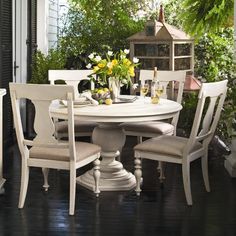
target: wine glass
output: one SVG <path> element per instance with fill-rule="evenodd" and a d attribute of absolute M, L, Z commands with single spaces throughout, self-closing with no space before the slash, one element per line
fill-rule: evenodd
<path fill-rule="evenodd" d="M 163 93 L 164 89 L 164 86 L 162 85 L 157 85 L 155 88 L 155 95 L 160 98 Z"/>
<path fill-rule="evenodd" d="M 155 92 L 153 97 L 152 98 L 152 103 L 154 104 L 158 104 L 160 100 L 161 95 L 162 95 L 164 90 L 164 86 L 162 85 L 157 84 L 155 87 Z"/>
<path fill-rule="evenodd" d="M 141 87 L 140 92 L 143 99 L 145 102 L 145 98 L 149 90 L 149 84 L 145 83 L 146 84 L 141 84 Z"/>

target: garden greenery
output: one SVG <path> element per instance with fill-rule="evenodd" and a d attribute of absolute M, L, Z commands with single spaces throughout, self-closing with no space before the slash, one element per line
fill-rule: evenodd
<path fill-rule="evenodd" d="M 59 50 L 55 49 L 50 49 L 48 55 L 43 54 L 41 51 L 37 51 L 35 55 L 34 54 L 32 69 L 32 77 L 30 81 L 29 80 L 30 83 L 41 84 L 45 84 L 49 83 L 48 78 L 48 70 L 51 69 L 61 69 L 65 68 L 66 60 L 66 58 L 64 54 Z"/>
<path fill-rule="evenodd" d="M 147 9 L 147 3 L 151 1 L 124 0 L 120 1 L 106 0 L 70 0 L 71 5 L 61 33 L 58 50 L 52 51 L 46 57 L 38 51 L 33 69 L 33 75 L 32 82 L 47 83 L 47 69 L 71 68 L 78 69 L 85 68 L 88 63 L 88 54 L 95 52 L 101 55 L 112 48 L 116 52 L 123 48 L 129 47 L 127 38 L 137 32 L 142 31 L 147 18 L 139 18 L 135 17 L 138 11 Z M 229 139 L 235 129 L 236 92 L 235 67 L 233 61 L 233 31 L 232 27 L 233 5 L 233 0 L 209 0 L 205 1 L 199 0 L 170 0 L 164 5 L 166 22 L 186 31 L 196 37 L 195 48 L 195 76 L 207 82 L 228 79 L 228 84 L 229 88 L 221 118 L 217 131 L 222 138 Z M 184 96 L 183 104 L 184 108 L 180 116 L 179 126 L 190 128 L 191 127 L 197 100 L 197 94 L 188 94 Z M 150 16 L 156 16 L 157 8 L 156 11 L 150 11 Z"/>
<path fill-rule="evenodd" d="M 216 132 L 224 141 L 229 142 L 236 129 L 235 121 L 236 117 L 236 73 L 234 59 L 234 46 L 232 20 L 233 14 L 233 0 L 226 1 L 222 0 L 210 0 L 206 1 L 198 0 L 169 0 L 165 7 L 165 14 L 167 22 L 176 26 L 176 27 L 185 29 L 188 33 L 196 37 L 194 51 L 195 49 L 195 57 L 194 72 L 195 76 L 202 80 L 202 82 L 212 82 L 227 79 L 229 88 L 220 121 Z M 193 121 L 193 114 L 194 114 L 197 101 L 197 94 L 191 93 L 184 95 L 183 106 L 179 122 L 179 126 L 190 132 L 191 125 Z M 185 12 L 181 10 L 185 8 Z"/>
<path fill-rule="evenodd" d="M 183 0 L 180 6 L 181 9 L 185 9 L 180 13 L 179 17 L 183 22 L 183 28 L 189 33 L 197 38 L 201 37 L 205 33 L 209 33 L 207 32 L 213 33 L 217 32 L 223 28 L 226 28 L 233 25 L 233 18 L 234 0 L 204 0 L 206 1 L 200 0 Z"/>
<path fill-rule="evenodd" d="M 65 20 L 64 27 L 61 32 L 60 45 L 62 49 L 69 57 L 78 59 L 78 55 L 82 55 L 80 59 L 85 60 L 90 53 L 94 52 L 101 53 L 112 48 L 115 52 L 122 48 L 126 48 L 129 46 L 127 38 L 131 35 L 143 29 L 144 20 L 136 20 L 132 17 L 138 9 L 138 5 L 137 1 L 133 0 L 111 1 L 113 0 L 78 0 L 76 1 L 70 1 L 75 4 L 71 4 L 67 17 Z M 78 65 L 80 69 L 84 64 L 82 63 Z"/>

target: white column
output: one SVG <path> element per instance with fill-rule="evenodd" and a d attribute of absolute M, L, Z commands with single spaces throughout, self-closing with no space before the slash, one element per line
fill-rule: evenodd
<path fill-rule="evenodd" d="M 48 25 L 49 7 L 49 0 L 39 0 L 41 1 L 37 1 L 37 39 L 38 51 L 39 49 L 42 53 L 47 54 L 48 52 Z"/>
<path fill-rule="evenodd" d="M 13 68 L 13 82 L 24 83 L 26 83 L 27 79 L 27 43 L 26 45 L 27 37 L 27 5 L 27 0 L 21 1 L 14 0 L 13 3 L 13 35 Z M 14 61 L 15 63 L 16 68 L 17 67 L 14 75 Z"/>
<path fill-rule="evenodd" d="M 13 61 L 12 68 L 12 76 L 13 76 L 12 80 L 13 82 L 22 83 L 26 83 L 27 81 L 27 26 L 28 18 L 27 11 L 28 7 L 27 2 L 27 0 L 23 0 L 21 1 L 17 0 L 13 0 L 12 3 L 12 33 L 13 37 L 12 44 L 13 50 L 12 56 L 13 58 L 12 63 Z M 22 122 L 23 122 L 24 132 L 26 129 L 26 104 L 25 102 L 21 102 Z M 15 69 L 13 68 L 16 67 Z"/>
<path fill-rule="evenodd" d="M 3 130 L 2 129 L 3 125 L 2 127 L 2 120 L 3 116 L 2 111 L 2 103 L 3 97 L 6 93 L 6 90 L 4 89 L 0 89 L 0 194 L 4 193 L 3 184 L 4 184 L 6 180 L 3 178 L 2 163 L 2 152 L 3 154 L 2 147 L 2 141 L 3 143 L 2 134 Z"/>

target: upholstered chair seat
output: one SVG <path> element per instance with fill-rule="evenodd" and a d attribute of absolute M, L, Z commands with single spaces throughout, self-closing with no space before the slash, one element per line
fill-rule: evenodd
<path fill-rule="evenodd" d="M 156 132 L 156 136 L 165 134 L 166 135 L 171 135 L 174 133 L 175 127 L 171 124 L 166 122 L 152 121 L 149 121 L 145 122 L 128 123 L 124 123 L 121 125 L 125 130 L 126 133 L 133 132 L 133 133 L 137 132 L 137 137 L 141 132 L 143 137 L 146 137 L 145 133 L 148 133 L 147 135 L 149 138 L 149 133 L 153 133 L 153 136 Z"/>
<path fill-rule="evenodd" d="M 29 158 L 42 159 L 65 161 L 69 162 L 70 160 L 70 154 L 68 149 L 61 148 L 61 149 L 56 148 L 38 147 L 32 147 L 29 151 Z M 75 142 L 76 160 L 77 163 L 84 161 L 88 156 L 92 156 L 96 154 L 97 153 L 101 152 L 101 147 L 94 144 L 92 144 L 84 142 Z"/>
<path fill-rule="evenodd" d="M 188 138 L 174 136 L 162 135 L 164 136 L 159 136 L 143 142 L 139 144 L 134 147 L 134 150 L 138 150 L 140 152 L 144 152 L 157 153 L 161 155 L 167 155 L 171 158 L 176 159 L 176 162 L 180 162 L 178 161 L 183 158 L 183 152 L 188 142 Z M 203 145 L 199 142 L 196 142 L 190 151 L 189 150 L 190 154 L 202 149 L 203 149 Z M 152 158 L 150 159 L 154 159 L 156 158 Z"/>
<path fill-rule="evenodd" d="M 87 136 L 88 134 L 92 134 L 92 133 L 94 129 L 97 125 L 97 123 L 96 122 L 88 121 L 81 121 L 75 120 L 74 125 L 74 129 L 77 136 L 82 136 L 84 133 L 84 136 Z M 57 121 L 59 122 L 55 122 L 55 128 L 57 135 L 61 136 L 59 137 L 64 137 L 68 135 L 68 122 L 66 121 Z"/>

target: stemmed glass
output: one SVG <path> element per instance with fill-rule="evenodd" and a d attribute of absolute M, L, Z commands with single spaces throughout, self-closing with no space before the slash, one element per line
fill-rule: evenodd
<path fill-rule="evenodd" d="M 152 103 L 154 104 L 158 104 L 160 100 L 161 95 L 162 95 L 164 90 L 164 86 L 159 84 L 156 84 L 155 86 L 155 90 L 154 90 L 155 92 L 153 97 L 152 98 Z"/>
<path fill-rule="evenodd" d="M 163 93 L 164 89 L 164 86 L 159 84 L 155 87 L 155 95 L 160 98 Z"/>
<path fill-rule="evenodd" d="M 140 93 L 143 99 L 144 102 L 145 100 L 145 98 L 149 90 L 149 84 L 147 83 L 143 84 L 141 84 L 141 86 Z"/>

